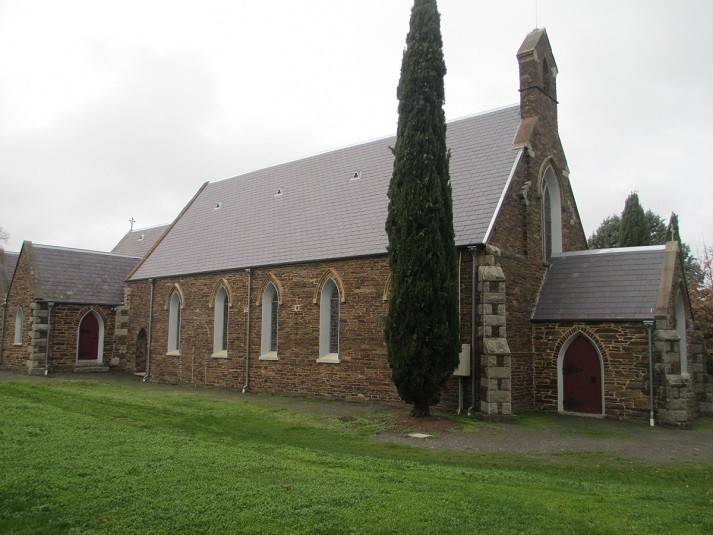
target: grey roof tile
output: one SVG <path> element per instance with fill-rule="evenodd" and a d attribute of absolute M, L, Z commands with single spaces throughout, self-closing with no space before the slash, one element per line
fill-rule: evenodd
<path fill-rule="evenodd" d="M 19 257 L 19 253 L 10 252 L 0 249 L 0 298 L 3 299 L 8 291 Z"/>
<path fill-rule="evenodd" d="M 389 148 L 396 140 L 392 137 L 342 149 L 287 163 L 207 185 L 154 250 L 130 278 L 138 279 L 270 265 L 380 254 L 386 253 L 387 240 L 385 225 L 388 202 L 387 191 L 393 168 L 393 156 Z M 454 225 L 457 245 L 482 243 L 519 151 L 511 145 L 520 121 L 518 105 L 450 122 L 447 129 L 454 211 Z M 351 180 L 356 171 L 361 171 L 361 179 Z M 275 196 L 281 187 L 284 194 Z"/>
<path fill-rule="evenodd" d="M 115 254 L 142 258 L 163 234 L 170 225 L 161 225 L 143 229 L 131 230 L 118 242 L 111 252 Z"/>
<path fill-rule="evenodd" d="M 5 280 L 9 282 L 12 279 L 17 262 L 19 257 L 19 253 L 12 252 L 0 250 L 0 263 L 2 266 L 3 271 L 0 275 L 5 277 Z"/>
<path fill-rule="evenodd" d="M 68 303 L 120 305 L 123 301 L 123 280 L 139 260 L 139 258 L 108 253 L 33 244 L 36 271 L 44 300 Z"/>
<path fill-rule="evenodd" d="M 665 246 L 653 246 L 571 252 L 553 256 L 541 289 L 533 320 L 631 320 L 652 318 L 656 307 L 660 280 L 664 262 Z"/>

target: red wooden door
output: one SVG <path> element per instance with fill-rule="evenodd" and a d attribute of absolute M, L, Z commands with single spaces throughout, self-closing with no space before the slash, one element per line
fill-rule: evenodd
<path fill-rule="evenodd" d="M 78 360 L 96 360 L 98 355 L 99 333 L 99 324 L 93 313 L 88 313 L 83 319 L 80 325 L 80 330 L 78 348 Z"/>
<path fill-rule="evenodd" d="M 563 395 L 563 409 L 566 411 L 593 414 L 602 414 L 602 392 L 601 367 L 598 353 L 590 341 L 585 336 L 578 336 L 570 345 L 566 351 L 562 365 Z"/>

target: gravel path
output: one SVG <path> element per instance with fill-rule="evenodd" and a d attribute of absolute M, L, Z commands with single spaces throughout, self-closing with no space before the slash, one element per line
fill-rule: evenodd
<path fill-rule="evenodd" d="M 666 463 L 685 461 L 690 462 L 704 461 L 713 462 L 713 419 L 709 417 L 701 418 L 691 430 L 670 429 L 659 427 L 650 427 L 638 423 L 554 415 L 544 418 L 544 424 L 534 426 L 518 423 L 517 419 L 510 423 L 485 423 L 469 431 L 460 430 L 455 426 L 440 432 L 429 424 L 421 425 L 417 423 L 403 431 L 385 433 L 382 438 L 400 443 L 433 449 L 443 449 L 482 452 L 500 452 L 535 455 L 550 459 L 564 453 L 579 452 L 602 452 L 608 456 Z M 427 438 L 410 438 L 411 433 L 433 434 Z"/>

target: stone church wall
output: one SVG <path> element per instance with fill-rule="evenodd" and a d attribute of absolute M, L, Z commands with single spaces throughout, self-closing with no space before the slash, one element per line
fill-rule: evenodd
<path fill-rule="evenodd" d="M 4 323 L 4 335 L 2 351 L 2 359 L 0 365 L 3 369 L 19 371 L 27 371 L 27 364 L 30 357 L 31 342 L 33 335 L 33 327 L 34 323 L 32 306 L 34 302 L 34 282 L 31 272 L 31 262 L 26 251 L 19 258 L 13 283 L 7 295 L 7 305 Z M 22 345 L 15 345 L 14 338 L 16 313 L 20 306 L 23 310 Z"/>
<path fill-rule="evenodd" d="M 387 257 L 374 257 L 252 269 L 250 275 L 250 300 L 248 305 L 248 275 L 244 270 L 155 280 L 151 331 L 150 378 L 160 382 L 198 384 L 242 389 L 246 383 L 246 334 L 249 306 L 250 314 L 250 341 L 247 390 L 309 397 L 399 404 L 399 398 L 391 379 L 383 332 L 383 320 L 387 311 L 386 291 L 389 274 Z M 338 279 L 343 294 L 340 306 L 339 363 L 319 363 L 319 284 L 328 273 Z M 126 357 L 120 366 L 128 371 L 133 371 L 136 340 L 141 329 L 149 331 L 150 281 L 137 281 L 128 283 L 126 301 L 129 321 Z M 261 291 L 268 280 L 277 281 L 279 295 L 277 360 L 261 360 Z M 220 357 L 213 355 L 214 310 L 212 306 L 216 290 L 225 284 L 229 295 L 228 346 L 227 355 Z M 460 254 L 461 272 L 461 341 L 470 344 L 470 303 L 472 263 L 470 252 L 464 249 Z M 169 300 L 174 288 L 179 288 L 184 300 L 181 312 L 180 355 L 167 355 Z M 444 391 L 441 406 L 451 411 L 458 406 L 459 378 L 453 378 Z M 464 378 L 464 408 L 470 405 L 470 378 Z"/>

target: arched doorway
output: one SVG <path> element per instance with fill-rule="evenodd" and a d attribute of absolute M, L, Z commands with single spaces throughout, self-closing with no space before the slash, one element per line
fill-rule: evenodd
<path fill-rule="evenodd" d="M 103 340 L 103 322 L 95 313 L 90 311 L 83 318 L 80 323 L 77 351 L 77 357 L 78 361 L 96 361 L 101 362 L 102 358 Z"/>
<path fill-rule="evenodd" d="M 142 328 L 139 332 L 136 342 L 135 361 L 135 373 L 146 373 L 147 340 L 146 331 Z"/>
<path fill-rule="evenodd" d="M 570 343 L 563 348 L 564 354 L 559 357 L 561 362 L 559 371 L 560 385 L 560 411 L 599 415 L 603 414 L 602 395 L 602 363 L 598 351 L 588 338 L 580 334 L 575 337 Z"/>

